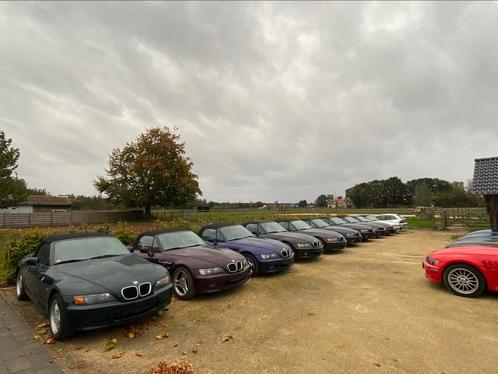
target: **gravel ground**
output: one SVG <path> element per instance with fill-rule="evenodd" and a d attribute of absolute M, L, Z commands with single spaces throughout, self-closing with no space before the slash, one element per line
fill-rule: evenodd
<path fill-rule="evenodd" d="M 412 231 L 357 246 L 338 254 L 324 255 L 321 259 L 297 264 L 286 274 L 251 279 L 243 288 L 225 293 L 203 297 L 188 302 L 176 300 L 159 316 L 137 325 L 133 331 L 136 337 L 127 338 L 127 328 L 117 328 L 82 334 L 68 341 L 50 345 L 59 361 L 76 373 L 117 372 L 142 373 L 163 360 L 168 362 L 181 359 L 191 362 L 197 373 L 278 373 L 283 372 L 306 373 L 351 373 L 380 372 L 433 373 L 496 373 L 498 366 L 498 294 L 487 294 L 478 299 L 467 299 L 454 296 L 440 286 L 431 284 L 424 279 L 421 260 L 429 250 L 443 246 L 455 234 L 427 231 Z M 15 302 L 13 290 L 5 290 L 6 296 L 33 325 L 43 320 L 31 303 Z M 110 351 L 104 350 L 107 340 L 117 338 L 117 347 Z M 168 337 L 156 339 L 161 333 L 167 333 Z"/>

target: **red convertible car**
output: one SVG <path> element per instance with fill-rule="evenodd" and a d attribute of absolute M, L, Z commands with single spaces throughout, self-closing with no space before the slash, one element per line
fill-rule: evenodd
<path fill-rule="evenodd" d="M 437 250 L 429 253 L 422 263 L 425 273 L 426 278 L 434 282 L 443 283 L 446 288 L 457 295 L 467 297 L 476 297 L 482 294 L 486 290 L 498 292 L 498 246 L 494 245 L 473 245 L 471 244 L 466 246 L 450 247 Z"/>

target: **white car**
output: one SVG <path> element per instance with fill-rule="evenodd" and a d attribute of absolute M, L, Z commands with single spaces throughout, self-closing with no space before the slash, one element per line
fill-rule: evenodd
<path fill-rule="evenodd" d="M 407 225 L 407 223 L 406 219 L 396 214 L 387 213 L 385 214 L 374 215 L 379 221 L 390 223 L 397 224 L 400 226 L 401 230 L 406 229 Z"/>

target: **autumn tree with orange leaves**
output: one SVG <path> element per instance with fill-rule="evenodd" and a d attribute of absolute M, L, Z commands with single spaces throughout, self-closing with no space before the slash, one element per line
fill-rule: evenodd
<path fill-rule="evenodd" d="M 107 194 L 113 202 L 132 207 L 143 207 L 146 216 L 151 217 L 151 207 L 156 206 L 164 207 L 183 206 L 195 199 L 197 194 L 201 195 L 197 177 L 192 171 L 193 162 L 185 154 L 185 143 L 181 142 L 179 135 L 167 127 L 150 129 L 143 133 L 133 142 L 127 143 L 123 149 L 114 149 L 110 155 L 109 166 L 106 171 L 107 177 L 100 177 L 93 182 L 99 192 Z"/>

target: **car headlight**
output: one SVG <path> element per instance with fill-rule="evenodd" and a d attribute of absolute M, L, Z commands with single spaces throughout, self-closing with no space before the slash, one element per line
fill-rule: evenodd
<path fill-rule="evenodd" d="M 246 266 L 249 264 L 247 259 L 245 257 L 242 261 L 243 265 Z"/>
<path fill-rule="evenodd" d="M 305 248 L 309 246 L 309 244 L 305 243 L 295 243 L 295 246 L 298 248 Z"/>
<path fill-rule="evenodd" d="M 333 237 L 328 237 L 324 239 L 328 242 L 334 242 L 338 240 L 337 238 Z"/>
<path fill-rule="evenodd" d="M 202 275 L 212 275 L 222 273 L 225 271 L 220 267 L 215 267 L 213 268 L 206 268 L 198 269 L 199 273 Z"/>
<path fill-rule="evenodd" d="M 167 276 L 157 281 L 155 285 L 155 289 L 157 290 L 165 287 L 172 282 L 169 276 Z"/>
<path fill-rule="evenodd" d="M 116 299 L 109 293 L 101 293 L 101 294 L 79 295 L 77 295 L 73 296 L 73 300 L 76 305 L 89 305 L 113 301 Z"/>
<path fill-rule="evenodd" d="M 439 262 L 436 259 L 429 257 L 426 258 L 427 263 L 429 263 L 429 264 L 434 266 L 435 265 Z"/>
<path fill-rule="evenodd" d="M 280 256 L 279 254 L 275 253 L 270 253 L 268 254 L 262 254 L 261 257 L 264 261 L 265 260 L 277 258 L 281 257 Z"/>
<path fill-rule="evenodd" d="M 367 229 L 361 229 L 360 231 L 363 233 L 367 233 L 371 230 Z"/>

